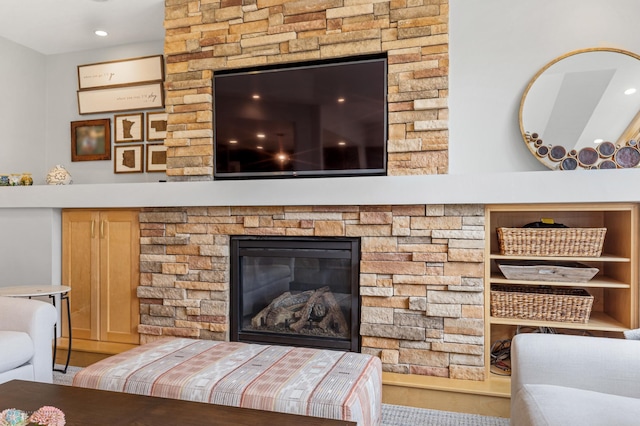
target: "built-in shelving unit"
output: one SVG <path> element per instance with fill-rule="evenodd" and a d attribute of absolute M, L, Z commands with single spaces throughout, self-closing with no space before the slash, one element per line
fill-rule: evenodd
<path fill-rule="evenodd" d="M 622 331 L 638 327 L 638 208 L 636 204 L 604 203 L 593 204 L 487 205 L 485 213 L 486 248 L 485 277 L 485 345 L 487 365 L 487 376 L 490 377 L 490 348 L 494 341 L 513 337 L 518 327 L 536 328 L 548 327 L 560 332 L 597 335 L 609 337 L 622 337 Z M 503 284 L 528 286 L 535 285 L 583 288 L 595 297 L 589 321 L 585 323 L 542 321 L 492 317 L 490 306 L 491 284 Z M 528 223 L 538 221 L 542 218 L 550 218 L 569 227 L 607 228 L 602 255 L 598 257 L 509 256 L 500 254 L 496 229 L 500 227 L 521 227 Z M 563 261 L 577 261 L 599 269 L 598 274 L 588 282 L 568 282 L 517 280 L 505 278 L 497 267 L 496 260 L 510 260 Z"/>

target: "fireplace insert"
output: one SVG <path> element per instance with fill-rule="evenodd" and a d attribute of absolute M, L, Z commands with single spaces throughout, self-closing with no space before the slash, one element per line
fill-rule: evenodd
<path fill-rule="evenodd" d="M 230 241 L 231 253 L 231 340 L 236 341 L 277 344 L 356 351 L 360 350 L 359 325 L 360 309 L 359 278 L 360 242 L 358 238 L 321 237 L 266 237 L 232 236 Z"/>

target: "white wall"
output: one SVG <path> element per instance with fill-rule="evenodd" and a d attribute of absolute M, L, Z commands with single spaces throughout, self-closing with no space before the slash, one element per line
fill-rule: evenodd
<path fill-rule="evenodd" d="M 0 272 L 0 287 L 23 285 L 37 285 L 60 284 L 61 270 L 60 243 L 61 239 L 61 216 L 59 210 L 51 209 L 0 209 Z M 2 190 L 11 190 L 11 188 L 2 188 Z"/>
<path fill-rule="evenodd" d="M 0 173 L 13 173 L 32 172 L 35 185 L 43 184 L 46 173 L 54 164 L 64 164 L 71 173 L 76 183 L 138 182 L 157 181 L 163 174 L 113 174 L 113 161 L 70 162 L 70 121 L 100 118 L 113 118 L 113 113 L 85 116 L 77 114 L 77 65 L 135 57 L 163 54 L 163 41 L 69 54 L 46 56 L 8 40 L 0 38 L 0 148 Z M 47 284 L 61 284 L 61 217 L 59 209 L 43 208 L 5 208 L 17 206 L 12 203 L 0 203 L 0 224 L 0 286 Z M 38 198 L 34 191 L 38 188 L 15 188 L 3 187 L 1 195 L 16 195 L 20 193 L 31 198 Z"/>
<path fill-rule="evenodd" d="M 46 57 L 30 49 L 26 48 L 0 37 L 0 173 L 6 174 L 11 173 L 34 172 L 44 169 L 45 164 L 43 152 L 45 148 L 46 104 L 45 106 Z"/>
<path fill-rule="evenodd" d="M 162 54 L 164 41 L 160 41 L 128 45 L 112 48 L 46 56 L 47 71 L 46 76 L 46 126 L 47 134 L 46 167 L 41 176 L 43 182 L 47 171 L 56 164 L 62 164 L 71 174 L 75 184 L 100 183 L 154 182 L 166 177 L 162 173 L 138 173 L 114 174 L 113 155 L 113 131 L 114 113 L 83 115 L 78 114 L 77 97 L 78 82 L 77 77 L 77 66 L 86 64 Z M 76 121 L 99 119 L 110 118 L 112 127 L 112 160 L 71 162 L 70 123 Z"/>
<path fill-rule="evenodd" d="M 640 39 L 637 22 L 640 15 L 640 0 L 455 0 L 450 2 L 450 168 L 449 173 L 518 172 L 524 171 L 547 170 L 529 151 L 520 135 L 518 113 L 521 97 L 530 79 L 548 62 L 570 51 L 593 47 L 612 47 L 640 53 Z"/>

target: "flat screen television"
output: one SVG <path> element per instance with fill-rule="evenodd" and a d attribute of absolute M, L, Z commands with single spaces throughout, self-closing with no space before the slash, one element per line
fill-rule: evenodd
<path fill-rule="evenodd" d="M 387 63 L 385 57 L 360 57 L 344 61 L 319 62 L 245 70 L 216 72 L 214 76 L 214 124 L 215 164 L 214 175 L 216 179 L 329 176 L 381 175 L 386 174 L 387 109 Z"/>

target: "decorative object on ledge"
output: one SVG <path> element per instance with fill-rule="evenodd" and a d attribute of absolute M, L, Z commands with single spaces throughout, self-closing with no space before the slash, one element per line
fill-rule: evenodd
<path fill-rule="evenodd" d="M 20 184 L 24 186 L 29 186 L 33 185 L 33 180 L 32 175 L 31 173 L 27 173 L 25 172 L 24 174 L 23 172 L 20 180 Z"/>
<path fill-rule="evenodd" d="M 521 101 L 519 113 L 520 128 L 525 144 L 538 160 L 548 168 L 558 170 L 630 168 L 640 166 L 640 153 L 637 142 L 640 136 L 640 56 L 624 50 L 609 48 L 593 48 L 571 52 L 552 61 L 541 69 L 528 84 Z"/>
<path fill-rule="evenodd" d="M 9 175 L 9 182 L 10 186 L 19 186 L 20 184 L 20 180 L 21 176 L 22 175 L 13 173 Z"/>
<path fill-rule="evenodd" d="M 31 173 L 25 173 L 20 174 L 16 173 L 8 174 L 10 175 L 4 174 L 0 174 L 0 186 L 29 186 L 33 185 L 33 179 Z"/>
<path fill-rule="evenodd" d="M 114 150 L 114 173 L 142 173 L 143 169 L 143 144 L 135 144 L 137 145 L 116 146 Z"/>
<path fill-rule="evenodd" d="M 114 143 L 138 142 L 143 141 L 144 135 L 144 113 L 137 113 L 133 114 L 114 115 L 114 119 Z"/>
<path fill-rule="evenodd" d="M 110 119 L 97 119 L 95 120 L 77 121 L 71 122 L 71 161 L 77 161 L 111 160 L 111 130 Z"/>
<path fill-rule="evenodd" d="M 151 56 L 114 61 L 97 63 L 78 66 L 78 87 L 80 90 L 87 89 L 92 89 L 120 85 L 125 85 L 145 83 L 160 80 L 164 80 L 164 61 L 162 55 Z"/>
<path fill-rule="evenodd" d="M 50 185 L 65 185 L 72 184 L 73 182 L 72 178 L 69 172 L 61 165 L 57 165 L 51 169 L 48 173 L 46 177 L 46 183 Z"/>

